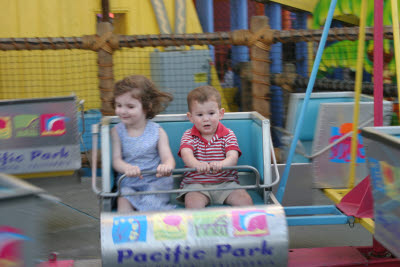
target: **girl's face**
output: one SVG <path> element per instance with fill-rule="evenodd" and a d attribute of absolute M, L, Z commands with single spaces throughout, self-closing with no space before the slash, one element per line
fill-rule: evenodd
<path fill-rule="evenodd" d="M 115 113 L 121 120 L 125 125 L 130 126 L 136 125 L 139 123 L 143 123 L 146 119 L 146 115 L 143 109 L 142 102 L 137 99 L 132 97 L 130 92 L 128 92 L 115 98 Z"/>
<path fill-rule="evenodd" d="M 216 131 L 218 127 L 219 122 L 223 117 L 224 113 L 224 109 L 219 109 L 217 101 L 207 101 L 203 103 L 199 103 L 198 101 L 193 101 L 191 104 L 191 111 L 187 114 L 189 119 L 197 128 L 204 138 L 212 138 Z"/>

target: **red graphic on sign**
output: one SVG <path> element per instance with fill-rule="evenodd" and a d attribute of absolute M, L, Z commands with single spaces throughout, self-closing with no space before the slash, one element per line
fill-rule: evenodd
<path fill-rule="evenodd" d="M 66 128 L 65 124 L 66 118 L 63 114 L 58 113 L 56 114 L 44 114 L 40 116 L 41 131 L 41 135 L 44 136 L 58 136 L 62 135 L 66 133 Z"/>

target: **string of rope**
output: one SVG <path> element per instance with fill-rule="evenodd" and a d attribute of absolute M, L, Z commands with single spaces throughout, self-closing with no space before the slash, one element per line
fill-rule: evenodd
<path fill-rule="evenodd" d="M 92 49 L 95 51 L 99 51 L 97 50 L 102 49 L 110 54 L 112 54 L 113 50 L 111 46 L 108 41 L 112 36 L 112 32 L 110 31 L 111 32 L 106 32 L 106 33 L 100 36 L 95 35 L 95 43 L 92 45 Z"/>
<path fill-rule="evenodd" d="M 267 96 L 261 96 L 253 94 L 252 97 L 256 99 L 266 100 L 270 100 L 271 98 Z"/>

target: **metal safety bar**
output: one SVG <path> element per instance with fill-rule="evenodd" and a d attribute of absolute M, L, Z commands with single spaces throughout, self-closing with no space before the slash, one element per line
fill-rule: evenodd
<path fill-rule="evenodd" d="M 154 194 L 167 193 L 172 193 L 189 192 L 200 191 L 197 189 L 182 189 L 162 190 L 148 191 L 134 192 L 126 194 L 121 194 L 120 190 L 121 182 L 128 177 L 124 174 L 119 179 L 117 185 L 117 191 L 113 193 L 109 193 L 103 192 L 97 189 L 97 195 L 104 197 L 117 197 L 123 195 L 123 196 L 140 195 Z M 256 181 L 254 185 L 250 185 L 240 186 L 229 188 L 229 190 L 240 189 L 253 189 L 260 188 L 259 181 L 260 183 L 260 175 L 257 169 L 251 166 L 245 165 L 241 165 L 237 166 L 223 167 L 222 170 L 242 170 L 247 169 L 251 171 L 255 174 Z M 182 168 L 180 169 L 176 169 L 172 170 L 172 174 L 176 174 L 188 172 L 194 172 L 197 170 L 194 168 Z M 227 190 L 224 188 L 214 188 L 210 189 L 202 189 L 202 191 L 218 191 Z M 152 175 L 156 174 L 157 171 L 151 170 L 149 171 L 142 171 L 141 174 L 147 174 Z"/>
<path fill-rule="evenodd" d="M 92 132 L 93 136 L 92 140 L 93 144 L 92 149 L 92 189 L 96 195 L 104 197 L 116 197 L 121 196 L 120 187 L 122 180 L 126 178 L 125 174 L 119 178 L 117 186 L 117 191 L 112 193 L 104 192 L 98 189 L 97 184 L 97 146 L 99 130 L 99 124 L 93 124 L 92 127 Z M 275 185 L 280 181 L 280 176 L 278 171 L 276 159 L 271 138 L 269 138 L 272 156 L 276 178 L 271 184 L 266 184 L 260 185 L 260 175 L 259 171 L 255 168 L 251 166 L 247 165 L 241 165 L 235 166 L 223 167 L 222 170 L 249 170 L 255 173 L 256 183 L 253 185 L 248 185 L 229 188 L 229 190 L 236 189 L 261 189 L 270 188 Z M 198 189 L 175 189 L 171 190 L 154 191 L 136 192 L 124 194 L 124 196 L 135 195 L 157 194 L 160 193 L 174 193 L 187 192 L 198 191 Z M 194 168 L 183 168 L 179 169 L 175 169 L 171 172 L 175 174 L 187 172 L 194 172 L 197 170 Z M 228 190 L 225 188 L 214 188 L 210 189 L 202 189 L 202 191 L 217 191 Z M 156 174 L 156 170 L 151 170 L 149 171 L 142 171 L 141 174 Z"/>

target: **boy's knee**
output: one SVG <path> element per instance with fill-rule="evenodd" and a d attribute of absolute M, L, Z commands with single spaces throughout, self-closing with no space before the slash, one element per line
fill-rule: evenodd
<path fill-rule="evenodd" d="M 204 208 L 208 203 L 208 197 L 198 192 L 190 192 L 185 195 L 185 208 L 193 209 Z"/>
<path fill-rule="evenodd" d="M 230 205 L 235 206 L 244 206 L 253 205 L 253 201 L 251 197 L 247 192 L 246 190 L 235 190 L 235 191 L 231 193 L 228 197 L 225 202 Z"/>

